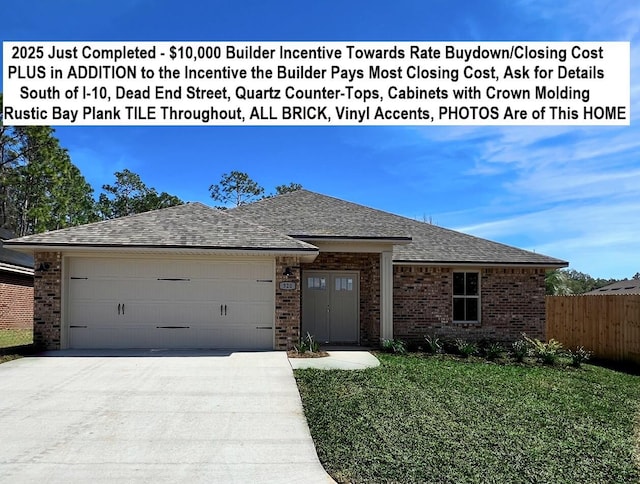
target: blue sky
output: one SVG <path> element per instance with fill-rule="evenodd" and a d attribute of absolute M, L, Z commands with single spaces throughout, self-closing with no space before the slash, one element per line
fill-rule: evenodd
<path fill-rule="evenodd" d="M 212 202 L 207 188 L 229 170 L 246 171 L 270 193 L 279 183 L 298 182 L 308 189 L 410 217 L 431 219 L 433 223 L 571 261 L 571 267 L 598 277 L 630 277 L 640 270 L 640 89 L 640 2 L 633 0 L 524 0 L 304 1 L 95 0 L 23 0 L 4 4 L 1 40 L 159 40 L 402 41 L 631 41 L 631 126 L 627 127 L 222 127 L 57 127 L 57 136 L 97 193 L 103 184 L 113 182 L 113 172 L 127 168 L 139 174 L 148 185 L 190 201 Z"/>

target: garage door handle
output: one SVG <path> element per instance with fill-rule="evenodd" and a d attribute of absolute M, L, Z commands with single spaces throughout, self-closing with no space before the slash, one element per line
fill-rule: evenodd
<path fill-rule="evenodd" d="M 121 304 L 118 304 L 118 315 L 122 314 L 121 313 Z"/>
<path fill-rule="evenodd" d="M 226 317 L 227 313 L 227 305 L 224 305 L 224 314 Z"/>
<path fill-rule="evenodd" d="M 122 313 L 124 316 L 125 312 L 125 305 L 123 302 L 122 307 Z"/>
<path fill-rule="evenodd" d="M 272 328 L 273 327 L 259 326 L 255 328 L 258 329 L 271 330 Z"/>
<path fill-rule="evenodd" d="M 220 310 L 220 314 L 222 317 L 223 313 L 223 306 L 221 303 Z"/>
<path fill-rule="evenodd" d="M 68 327 L 73 328 L 86 328 L 89 326 L 83 325 L 71 325 Z"/>

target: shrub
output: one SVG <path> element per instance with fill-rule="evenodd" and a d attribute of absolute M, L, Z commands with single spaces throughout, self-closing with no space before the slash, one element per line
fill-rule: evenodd
<path fill-rule="evenodd" d="M 477 352 L 477 346 L 475 343 L 469 342 L 463 339 L 459 338 L 455 340 L 455 347 L 458 354 L 464 358 L 466 358 L 470 356 Z"/>
<path fill-rule="evenodd" d="M 294 350 L 299 353 L 314 353 L 319 351 L 320 346 L 318 342 L 314 340 L 314 338 L 308 331 L 306 336 L 302 339 L 298 345 L 294 345 Z"/>
<path fill-rule="evenodd" d="M 529 345 L 526 340 L 518 340 L 513 342 L 511 347 L 511 351 L 515 360 L 518 362 L 523 362 L 525 357 L 528 356 L 530 350 Z"/>
<path fill-rule="evenodd" d="M 442 343 L 438 337 L 434 335 L 428 335 L 424 337 L 426 345 L 425 350 L 432 354 L 437 354 L 441 352 L 443 347 Z"/>
<path fill-rule="evenodd" d="M 488 360 L 492 361 L 500 357 L 504 351 L 504 350 L 501 344 L 497 342 L 491 342 L 486 345 L 484 352 L 485 356 Z"/>
<path fill-rule="evenodd" d="M 572 361 L 572 365 L 577 368 L 580 368 L 583 363 L 589 360 L 592 355 L 592 353 L 584 348 L 583 346 L 579 346 L 574 351 L 568 350 L 568 354 Z"/>
<path fill-rule="evenodd" d="M 547 343 L 537 339 L 532 339 L 525 336 L 524 338 L 530 346 L 532 354 L 541 362 L 545 364 L 553 365 L 557 360 L 560 355 L 562 348 L 562 344 L 554 339 L 550 339 Z"/>
<path fill-rule="evenodd" d="M 404 354 L 408 351 L 405 343 L 403 341 L 395 339 L 386 339 L 382 341 L 382 350 L 387 353 Z"/>

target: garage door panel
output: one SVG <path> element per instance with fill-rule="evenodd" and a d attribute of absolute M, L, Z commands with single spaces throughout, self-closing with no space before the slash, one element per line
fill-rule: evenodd
<path fill-rule="evenodd" d="M 136 303 L 132 306 L 134 313 L 133 315 L 128 312 L 125 315 L 132 320 L 152 325 L 156 323 L 168 325 L 202 324 L 200 325 L 219 324 L 223 317 L 220 310 L 220 304 L 212 304 L 208 302 L 197 302 L 186 304 L 182 304 L 171 301 L 165 301 L 151 305 L 144 303 Z"/>
<path fill-rule="evenodd" d="M 273 319 L 272 315 L 268 313 L 268 305 L 257 303 L 235 303 L 227 305 L 228 315 L 239 321 L 255 321 L 258 325 L 263 325 L 272 323 Z"/>
<path fill-rule="evenodd" d="M 77 280 L 71 279 L 69 283 L 70 285 L 70 291 L 76 299 L 88 300 L 94 300 L 98 298 L 102 299 L 112 297 L 115 301 L 127 293 L 122 290 L 115 281 L 102 279 L 98 280 L 94 279 L 90 280 L 86 279 Z"/>
<path fill-rule="evenodd" d="M 70 345 L 75 348 L 89 348 L 94 347 L 95 341 L 100 341 L 100 348 L 167 348 L 171 349 L 188 348 L 242 348 L 271 349 L 273 345 L 271 327 L 266 327 L 256 330 L 245 326 L 223 325 L 215 327 L 156 327 L 150 328 L 145 326 L 131 327 L 111 327 L 73 328 L 71 332 Z"/>
<path fill-rule="evenodd" d="M 117 326 L 109 327 L 105 326 L 99 327 L 95 326 L 86 328 L 73 328 L 70 332 L 70 347 L 75 348 L 94 348 L 97 341 L 100 343 L 99 348 L 115 349 L 120 348 L 153 348 L 158 346 L 158 342 L 155 338 L 155 334 L 151 332 L 145 327 L 121 327 Z"/>
<path fill-rule="evenodd" d="M 108 324 L 117 319 L 118 315 L 117 310 L 117 303 L 110 301 L 80 301 L 70 306 L 68 313 L 69 325 L 105 324 Z"/>
<path fill-rule="evenodd" d="M 274 266 L 271 260 L 249 261 L 146 259 L 73 258 L 69 260 L 68 281 L 67 322 L 69 326 L 69 347 L 81 348 L 273 348 L 273 322 L 275 305 Z"/>

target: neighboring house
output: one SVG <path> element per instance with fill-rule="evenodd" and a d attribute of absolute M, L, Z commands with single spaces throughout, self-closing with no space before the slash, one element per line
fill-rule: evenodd
<path fill-rule="evenodd" d="M 630 280 L 624 280 L 601 287 L 585 293 L 583 295 L 614 295 L 618 294 L 623 295 L 627 295 L 631 294 L 636 295 L 640 295 L 640 280 L 632 279 Z"/>
<path fill-rule="evenodd" d="M 34 254 L 36 267 L 35 342 L 46 348 L 291 348 L 307 331 L 323 342 L 377 345 L 381 339 L 396 338 L 420 342 L 426 334 L 479 339 L 516 340 L 523 332 L 544 339 L 545 313 L 545 270 L 568 265 L 563 261 L 304 190 L 300 190 L 221 212 L 199 203 L 194 203 L 17 239 L 7 243 L 14 249 Z"/>
<path fill-rule="evenodd" d="M 13 237 L 12 233 L 5 229 L 0 229 L 0 329 L 31 329 L 33 325 L 33 311 L 34 307 L 33 290 L 33 257 L 4 247 L 4 241 Z"/>

